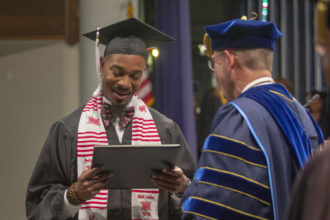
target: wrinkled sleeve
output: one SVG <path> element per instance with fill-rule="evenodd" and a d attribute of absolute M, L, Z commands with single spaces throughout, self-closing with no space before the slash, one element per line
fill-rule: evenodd
<path fill-rule="evenodd" d="M 177 163 L 176 165 L 182 169 L 187 177 L 190 179 L 194 178 L 193 177 L 193 174 L 196 168 L 191 152 L 185 139 L 180 128 L 179 127 L 174 121 L 173 123 L 175 138 L 177 139 L 175 143 L 180 143 L 181 147 L 181 150 L 178 156 Z"/>
<path fill-rule="evenodd" d="M 193 179 L 193 174 L 196 168 L 196 166 L 190 150 L 182 132 L 178 125 L 174 122 L 171 123 L 173 123 L 171 129 L 168 130 L 167 138 L 166 142 L 169 143 L 178 143 L 181 145 L 181 149 L 178 156 L 176 165 L 182 169 L 184 173 L 189 179 Z M 169 196 L 170 200 L 170 210 L 169 219 L 180 219 L 182 213 L 181 204 L 181 198 L 178 197 L 173 194 Z"/>
<path fill-rule="evenodd" d="M 27 219 L 72 219 L 65 210 L 64 203 L 64 195 L 65 191 L 72 183 L 74 177 L 73 174 L 71 163 L 74 163 L 73 156 L 73 148 L 74 140 L 73 136 L 63 124 L 62 122 L 56 122 L 51 128 L 47 139 L 40 154 L 27 188 L 26 203 L 26 213 Z"/>

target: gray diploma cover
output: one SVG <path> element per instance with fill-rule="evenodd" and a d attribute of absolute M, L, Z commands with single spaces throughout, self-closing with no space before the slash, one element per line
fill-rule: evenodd
<path fill-rule="evenodd" d="M 156 172 L 160 172 L 163 168 L 172 169 L 176 163 L 176 162 L 181 145 L 177 144 L 159 144 L 157 145 L 105 145 L 95 146 L 92 162 L 92 168 L 98 166 L 104 166 L 105 171 L 110 171 L 114 174 L 109 180 L 109 182 L 106 187 L 110 189 L 120 189 L 143 188 L 156 188 L 151 181 L 151 175 Z"/>

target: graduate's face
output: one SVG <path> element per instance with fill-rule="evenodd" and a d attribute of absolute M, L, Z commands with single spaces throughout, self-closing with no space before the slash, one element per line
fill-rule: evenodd
<path fill-rule="evenodd" d="M 112 104 L 122 106 L 126 105 L 131 101 L 132 97 L 137 91 L 140 86 L 142 79 L 142 75 L 146 68 L 146 61 L 142 56 L 136 55 L 114 54 L 100 59 L 100 69 L 102 81 L 102 87 L 103 93 L 107 99 L 111 101 Z"/>

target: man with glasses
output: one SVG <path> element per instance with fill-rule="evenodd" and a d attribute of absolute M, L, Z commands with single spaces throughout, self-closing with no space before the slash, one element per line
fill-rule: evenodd
<path fill-rule="evenodd" d="M 281 37 L 281 33 L 274 23 L 254 20 L 242 20 L 237 19 L 205 27 L 207 34 L 204 40 L 208 49 L 218 81 L 223 89 L 223 96 L 231 101 L 220 107 L 213 121 L 210 134 L 205 141 L 202 154 L 192 182 L 186 190 L 183 196 L 183 219 L 283 219 L 291 190 L 291 185 L 297 172 L 309 158 L 312 150 L 317 148 L 323 140 L 320 130 L 304 107 L 280 84 L 275 83 L 272 77 L 273 54 L 274 42 Z"/>

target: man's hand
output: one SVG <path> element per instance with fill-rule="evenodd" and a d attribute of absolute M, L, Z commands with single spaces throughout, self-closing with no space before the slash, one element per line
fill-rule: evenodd
<path fill-rule="evenodd" d="M 92 169 L 83 171 L 79 177 L 75 185 L 74 184 L 74 189 L 77 195 L 80 200 L 88 200 L 94 197 L 106 184 L 108 180 L 112 175 L 110 172 L 106 171 L 105 172 L 103 167 L 97 167 Z"/>
<path fill-rule="evenodd" d="M 189 183 L 189 179 L 185 176 L 182 170 L 182 169 L 177 166 L 175 166 L 173 170 L 164 169 L 163 168 L 162 173 L 157 173 L 153 174 L 151 180 L 154 184 L 156 186 L 162 189 L 172 193 L 178 194 L 182 194 L 185 190 L 187 187 Z"/>

